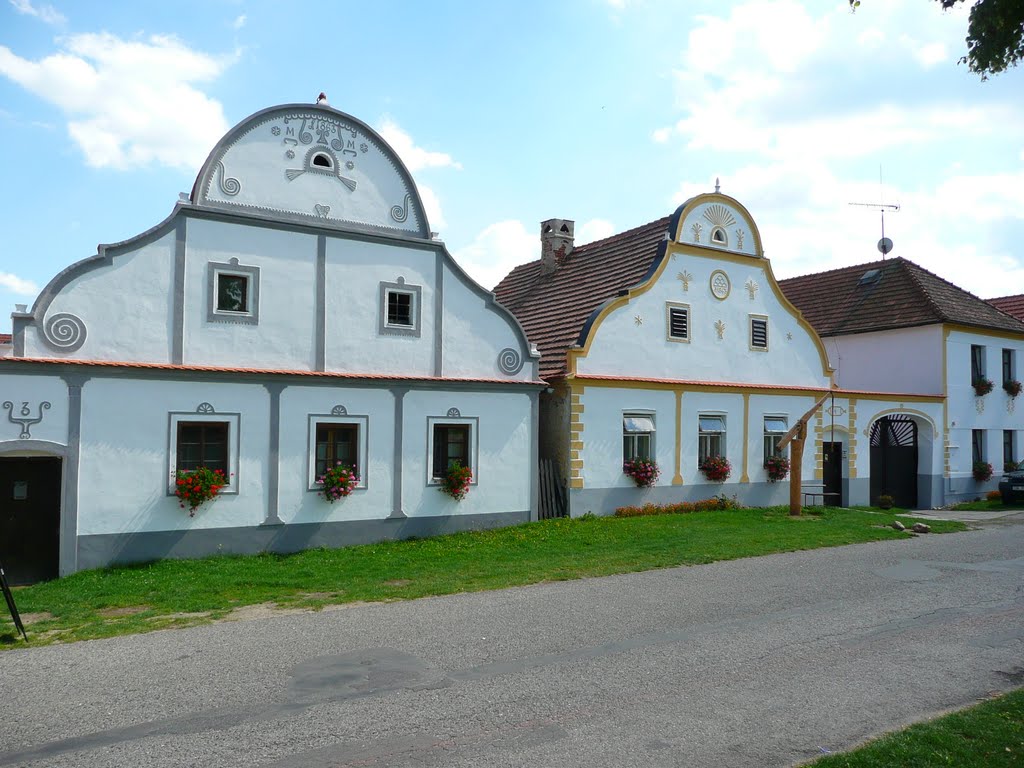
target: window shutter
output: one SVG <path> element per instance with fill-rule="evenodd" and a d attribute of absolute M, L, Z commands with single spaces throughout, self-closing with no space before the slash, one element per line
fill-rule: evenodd
<path fill-rule="evenodd" d="M 767 321 L 763 319 L 751 318 L 751 346 L 758 348 L 768 348 L 768 336 Z"/>
<path fill-rule="evenodd" d="M 670 310 L 670 337 L 684 339 L 688 338 L 688 309 L 673 307 Z"/>

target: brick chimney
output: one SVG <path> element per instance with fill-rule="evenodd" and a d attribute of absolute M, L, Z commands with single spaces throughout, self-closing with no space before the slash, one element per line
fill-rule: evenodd
<path fill-rule="evenodd" d="M 574 221 L 561 219 L 550 219 L 541 222 L 541 257 L 542 261 L 541 274 L 545 275 L 553 273 L 561 263 L 573 251 L 574 237 Z"/>

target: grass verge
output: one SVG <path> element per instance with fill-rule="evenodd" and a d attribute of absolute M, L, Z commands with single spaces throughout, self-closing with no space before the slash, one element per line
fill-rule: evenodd
<path fill-rule="evenodd" d="M 958 712 L 887 735 L 847 753 L 826 756 L 810 764 L 814 768 L 888 768 L 892 766 L 911 766 L 918 768 L 953 766 L 960 768 L 998 768 L 1024 765 L 1024 688 Z"/>
<path fill-rule="evenodd" d="M 271 603 L 277 608 L 320 609 L 327 605 L 366 601 L 383 601 L 495 589 L 554 580 L 566 580 L 904 537 L 910 536 L 887 527 L 902 509 L 885 512 L 820 507 L 793 519 L 784 507 L 764 509 L 722 510 L 632 518 L 609 517 L 549 520 L 508 528 L 337 549 L 309 550 L 291 555 L 221 556 L 200 560 L 166 560 L 140 565 L 87 571 L 16 590 L 15 597 L 29 633 L 29 645 L 75 641 L 205 623 L 226 617 L 244 606 Z M 22 646 L 6 613 L 0 613 L 0 649 Z M 965 530 L 961 522 L 928 521 L 935 533 Z"/>
<path fill-rule="evenodd" d="M 990 500 L 979 500 L 977 501 L 963 502 L 953 505 L 950 509 L 961 511 L 1008 511 L 1024 509 L 1024 505 L 1018 504 L 1005 504 L 1000 500 L 988 501 Z"/>

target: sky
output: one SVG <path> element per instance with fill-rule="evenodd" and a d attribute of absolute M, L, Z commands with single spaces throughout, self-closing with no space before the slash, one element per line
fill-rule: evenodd
<path fill-rule="evenodd" d="M 97 244 L 124 241 L 165 219 L 221 136 L 252 113 L 277 104 L 313 101 L 324 90 L 332 106 L 375 127 L 406 163 L 424 200 L 430 224 L 459 263 L 488 289 L 516 265 L 539 257 L 540 221 L 550 218 L 574 219 L 578 245 L 664 217 L 692 195 L 713 190 L 716 181 L 751 212 L 776 277 L 782 278 L 879 259 L 880 211 L 850 203 L 899 205 L 885 216 L 885 234 L 895 242 L 892 256 L 903 256 L 984 298 L 1024 291 L 1024 67 L 982 81 L 957 60 L 965 52 L 966 8 L 945 12 L 928 0 L 864 0 L 854 14 L 846 0 L 687 0 L 375 0 L 371 3 L 246 0 L 179 0 L 174 3 L 0 0 L 0 324 L 9 333 L 9 309 L 29 303 L 62 268 L 96 253 Z"/>

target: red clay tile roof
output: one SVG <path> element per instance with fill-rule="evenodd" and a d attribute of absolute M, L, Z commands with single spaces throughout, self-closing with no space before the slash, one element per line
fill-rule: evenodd
<path fill-rule="evenodd" d="M 575 248 L 550 275 L 542 275 L 540 259 L 518 266 L 493 289 L 497 299 L 519 319 L 529 339 L 541 351 L 540 376 L 545 379 L 559 378 L 565 374 L 567 349 L 576 344 L 584 324 L 594 310 L 623 290 L 639 284 L 648 272 L 668 229 L 669 216 L 634 229 Z"/>
<path fill-rule="evenodd" d="M 822 337 L 943 323 L 952 323 L 1024 334 L 1024 323 L 997 309 L 983 300 L 904 258 L 894 258 L 779 281 L 781 289 Z"/>
<path fill-rule="evenodd" d="M 838 396 L 847 396 L 866 395 L 896 399 L 911 397 L 934 398 L 938 400 L 946 398 L 940 393 L 897 393 L 873 390 L 860 390 L 841 388 L 833 388 L 783 384 L 759 383 L 747 381 L 723 381 L 693 380 L 588 374 L 577 378 L 585 383 L 592 381 L 624 381 L 671 385 L 669 386 L 724 388 L 744 387 L 762 390 L 803 391 L 818 394 L 832 392 Z"/>
<path fill-rule="evenodd" d="M 11 334 L 6 334 L 0 333 L 0 344 L 8 344 L 12 343 L 12 338 L 13 338 Z"/>
<path fill-rule="evenodd" d="M 0 357 L 0 365 L 25 363 L 34 364 L 73 365 L 89 367 L 101 367 L 129 369 L 220 373 L 283 376 L 380 381 L 409 382 L 430 382 L 515 385 L 530 387 L 543 386 L 543 381 L 524 381 L 475 377 L 441 377 L 371 373 L 249 368 L 229 366 L 186 365 L 163 363 L 49 358 L 34 358 Z"/>
<path fill-rule="evenodd" d="M 1002 311 L 1015 317 L 1020 320 L 1024 321 L 1024 294 L 994 298 L 985 301 Z"/>

